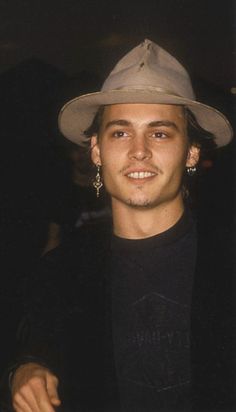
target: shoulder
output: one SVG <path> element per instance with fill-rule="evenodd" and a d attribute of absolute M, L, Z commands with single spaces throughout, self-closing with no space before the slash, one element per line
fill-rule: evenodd
<path fill-rule="evenodd" d="M 109 260 L 110 240 L 111 224 L 107 222 L 102 224 L 89 224 L 78 230 L 68 241 L 46 254 L 39 262 L 30 280 L 28 290 L 29 296 L 44 296 L 47 290 L 47 298 L 57 299 L 57 295 L 63 295 L 70 294 L 73 288 L 77 289 L 84 284 L 89 284 L 99 277 L 97 275 L 106 271 L 106 264 Z"/>
<path fill-rule="evenodd" d="M 111 222 L 107 219 L 106 221 L 97 223 L 88 223 L 80 228 L 72 234 L 70 238 L 58 247 L 44 256 L 41 261 L 43 264 L 62 265 L 60 264 L 76 265 L 80 265 L 84 262 L 88 263 L 91 260 L 92 256 L 98 258 L 106 253 L 110 247 L 111 229 Z"/>

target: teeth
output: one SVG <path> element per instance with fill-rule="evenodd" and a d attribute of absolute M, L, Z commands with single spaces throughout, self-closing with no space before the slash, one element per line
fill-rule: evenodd
<path fill-rule="evenodd" d="M 155 173 L 147 172 L 131 172 L 133 173 L 129 173 L 128 176 L 128 177 L 136 179 L 141 179 L 153 176 L 155 175 Z"/>

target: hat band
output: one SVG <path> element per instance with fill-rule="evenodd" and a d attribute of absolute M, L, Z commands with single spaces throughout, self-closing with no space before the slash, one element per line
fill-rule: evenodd
<path fill-rule="evenodd" d="M 121 87 L 113 89 L 102 89 L 101 92 L 112 92 L 116 90 L 123 90 L 128 92 L 133 91 L 138 91 L 142 90 L 147 91 L 154 91 L 159 93 L 166 94 L 178 97 L 184 97 L 170 90 L 159 87 L 151 86 L 140 85 L 142 86 L 136 86 L 131 88 L 125 87 Z"/>

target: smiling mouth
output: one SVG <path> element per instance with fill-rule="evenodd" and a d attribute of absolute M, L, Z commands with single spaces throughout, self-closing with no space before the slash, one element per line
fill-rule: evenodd
<path fill-rule="evenodd" d="M 127 174 L 127 177 L 134 179 L 143 179 L 151 177 L 156 175 L 156 173 L 155 173 L 144 171 L 140 172 L 132 172 Z"/>

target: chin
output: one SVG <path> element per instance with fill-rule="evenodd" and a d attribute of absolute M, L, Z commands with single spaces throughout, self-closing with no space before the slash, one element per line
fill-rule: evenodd
<path fill-rule="evenodd" d="M 151 201 L 148 199 L 128 199 L 127 202 L 128 205 L 135 208 L 150 208 L 152 205 Z"/>

